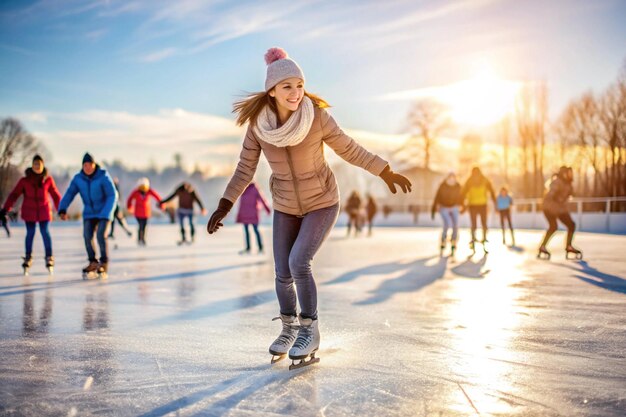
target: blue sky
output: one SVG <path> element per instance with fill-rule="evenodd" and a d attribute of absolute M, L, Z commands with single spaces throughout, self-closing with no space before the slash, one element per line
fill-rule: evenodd
<path fill-rule="evenodd" d="M 181 152 L 187 162 L 220 167 L 236 162 L 242 132 L 232 124 L 231 104 L 241 93 L 262 90 L 265 72 L 263 54 L 268 47 L 281 46 L 304 68 L 308 89 L 331 101 L 333 115 L 343 127 L 375 147 L 386 148 L 385 138 L 401 133 L 410 101 L 382 99 L 394 93 L 455 83 L 472 77 L 481 63 L 488 62 L 501 78 L 511 80 L 543 79 L 548 82 L 552 115 L 556 115 L 569 100 L 588 90 L 600 92 L 615 80 L 626 55 L 626 2 L 618 0 L 586 0 L 522 1 L 513 0 L 435 1 L 211 1 L 207 0 L 149 1 L 117 0 L 55 0 L 21 1 L 5 0 L 0 3 L 0 116 L 15 116 L 43 140 L 58 165 L 73 165 L 87 148 L 102 159 L 118 158 L 133 166 L 169 163 L 174 152 Z"/>

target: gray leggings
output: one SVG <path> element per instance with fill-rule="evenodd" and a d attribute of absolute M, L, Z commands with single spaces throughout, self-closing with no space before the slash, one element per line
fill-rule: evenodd
<path fill-rule="evenodd" d="M 339 211 L 339 203 L 333 206 L 313 211 L 301 217 L 280 212 L 275 209 L 273 224 L 273 247 L 276 277 L 275 284 L 281 314 L 288 315 L 296 315 L 296 292 L 300 305 L 301 315 L 306 318 L 317 319 L 317 291 L 311 268 L 311 261 L 323 242 L 329 234 L 337 219 Z"/>

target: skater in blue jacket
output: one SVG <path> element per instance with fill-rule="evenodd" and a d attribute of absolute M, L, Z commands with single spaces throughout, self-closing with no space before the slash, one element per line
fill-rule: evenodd
<path fill-rule="evenodd" d="M 90 154 L 86 153 L 83 158 L 83 166 L 81 171 L 74 176 L 59 205 L 59 215 L 62 220 L 68 220 L 67 210 L 76 195 L 80 194 L 84 206 L 83 213 L 83 234 L 85 245 L 89 260 L 89 265 L 83 269 L 83 278 L 90 279 L 97 277 L 106 278 L 108 267 L 107 234 L 118 199 L 116 190 L 112 179 L 109 174 L 96 163 Z M 96 232 L 100 253 L 100 262 L 97 261 L 93 239 Z"/>
<path fill-rule="evenodd" d="M 509 193 L 507 187 L 502 187 L 496 199 L 496 208 L 500 216 L 501 227 L 502 231 L 502 241 L 505 246 L 506 244 L 505 232 L 506 222 L 508 222 L 509 229 L 511 234 L 511 238 L 512 246 L 515 246 L 515 242 L 514 231 L 511 220 L 511 210 L 513 203 L 512 197 Z"/>

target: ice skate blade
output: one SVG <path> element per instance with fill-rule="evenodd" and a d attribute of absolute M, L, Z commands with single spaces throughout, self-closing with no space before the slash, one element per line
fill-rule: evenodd
<path fill-rule="evenodd" d="M 270 352 L 271 356 L 272 354 L 271 363 L 272 365 L 286 358 L 287 354 L 278 354 Z"/>
<path fill-rule="evenodd" d="M 298 369 L 312 365 L 316 363 L 320 362 L 320 358 L 316 358 L 314 353 L 313 353 L 308 361 L 306 358 L 300 359 L 295 359 L 291 358 L 293 363 L 289 366 L 289 370 L 293 370 Z M 298 364 L 295 360 L 299 360 Z"/>
<path fill-rule="evenodd" d="M 570 252 L 566 253 L 566 260 L 583 260 L 582 253 L 577 253 Z"/>
<path fill-rule="evenodd" d="M 98 274 L 98 278 L 104 280 L 108 279 L 108 273 L 104 272 Z"/>
<path fill-rule="evenodd" d="M 83 280 L 94 280 L 98 278 L 98 274 L 94 271 L 94 272 L 83 273 L 82 278 L 83 276 Z"/>
<path fill-rule="evenodd" d="M 25 276 L 29 276 L 29 269 L 25 268 L 24 267 L 23 274 Z"/>
<path fill-rule="evenodd" d="M 54 275 L 54 269 L 55 268 L 51 267 L 46 268 L 48 269 L 48 274 L 50 275 Z"/>
<path fill-rule="evenodd" d="M 547 253 L 546 253 L 541 252 L 537 254 L 537 259 L 543 260 L 547 260 L 549 261 L 551 257 L 551 254 Z"/>

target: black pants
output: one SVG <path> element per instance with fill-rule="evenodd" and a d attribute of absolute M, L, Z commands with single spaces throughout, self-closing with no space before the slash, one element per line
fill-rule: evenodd
<path fill-rule="evenodd" d="M 557 219 L 561 221 L 565 225 L 567 229 L 567 241 L 566 245 L 571 247 L 572 243 L 573 237 L 576 227 L 576 225 L 571 216 L 569 212 L 557 213 L 549 212 L 544 210 L 544 215 L 548 221 L 549 225 L 548 229 L 542 243 L 542 246 L 546 246 L 553 234 L 557 231 L 558 227 Z"/>
<path fill-rule="evenodd" d="M 145 244 L 145 237 L 148 219 L 146 218 L 137 218 L 138 226 L 138 242 L 144 244 Z"/>
<path fill-rule="evenodd" d="M 487 233 L 487 204 L 483 205 L 470 205 L 469 208 L 471 224 L 471 235 L 472 241 L 476 241 L 476 237 L 475 234 L 477 226 L 477 218 L 480 217 L 483 233 L 483 241 L 486 241 Z"/>
<path fill-rule="evenodd" d="M 110 231 L 108 237 L 114 238 L 114 231 L 116 220 L 124 230 L 126 233 L 130 235 L 130 230 L 129 230 L 122 212 L 121 211 L 118 205 L 115 210 L 113 219 L 111 223 Z"/>

